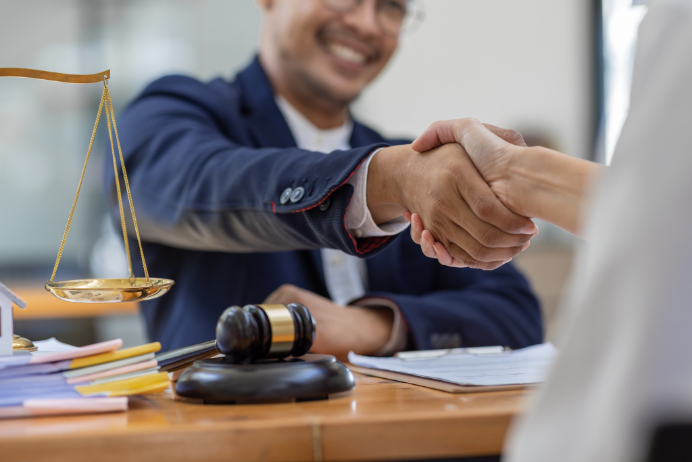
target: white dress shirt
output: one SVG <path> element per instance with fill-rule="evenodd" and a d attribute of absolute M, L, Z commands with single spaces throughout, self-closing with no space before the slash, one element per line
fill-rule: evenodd
<path fill-rule="evenodd" d="M 367 266 L 364 259 L 349 255 L 337 249 L 321 249 L 325 281 L 332 301 L 340 305 L 347 305 L 352 301 L 363 297 L 368 290 Z M 351 149 L 350 140 L 353 129 L 353 123 L 350 119 L 342 126 L 332 129 L 323 130 L 316 127 L 284 98 L 277 95 L 276 102 L 290 129 L 299 148 L 327 154 L 334 151 Z M 347 182 L 354 187 L 354 192 L 345 215 L 345 225 L 349 233 L 357 238 L 389 235 L 393 235 L 403 231 L 410 224 L 402 217 L 378 226 L 374 221 L 367 205 L 367 174 L 370 162 L 377 150 L 364 161 Z M 405 329 L 398 308 L 391 303 L 384 301 L 373 305 L 392 307 L 395 315 L 393 330 L 389 341 L 378 354 L 389 354 L 405 346 Z"/>
<path fill-rule="evenodd" d="M 680 417 L 692 421 L 692 215 L 692 47 L 692 0 L 663 0 L 652 2 L 639 32 L 629 115 L 616 148 L 613 162 L 595 194 L 586 235 L 589 243 L 576 262 L 570 291 L 562 308 L 563 333 L 558 359 L 528 412 L 511 433 L 507 447 L 509 462 L 635 462 L 645 460 L 653 429 L 660 423 Z"/>

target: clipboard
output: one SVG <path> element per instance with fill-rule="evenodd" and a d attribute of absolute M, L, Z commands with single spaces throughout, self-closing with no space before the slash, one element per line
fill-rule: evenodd
<path fill-rule="evenodd" d="M 454 394 L 467 393 L 493 392 L 506 391 L 529 390 L 535 387 L 536 384 L 503 385 L 499 386 L 469 385 L 461 385 L 434 379 L 427 378 L 396 372 L 357 366 L 350 363 L 346 363 L 347 367 L 353 372 L 400 382 L 420 386 Z"/>

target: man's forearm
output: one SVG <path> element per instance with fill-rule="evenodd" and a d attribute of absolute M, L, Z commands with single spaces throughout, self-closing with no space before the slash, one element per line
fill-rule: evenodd
<path fill-rule="evenodd" d="M 522 148 L 510 166 L 508 172 L 506 198 L 508 205 L 514 212 L 524 216 L 541 219 L 556 225 L 578 236 L 582 228 L 582 222 L 589 195 L 589 191 L 605 167 L 596 163 L 576 158 L 542 147 Z"/>

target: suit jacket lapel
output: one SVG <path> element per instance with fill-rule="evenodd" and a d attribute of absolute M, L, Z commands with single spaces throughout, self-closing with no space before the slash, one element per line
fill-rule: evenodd
<path fill-rule="evenodd" d="M 261 66 L 257 56 L 251 64 L 236 76 L 241 89 L 243 111 L 248 114 L 247 121 L 251 135 L 258 148 L 267 147 L 288 148 L 297 146 L 294 138 L 275 101 L 275 96 L 269 80 Z"/>

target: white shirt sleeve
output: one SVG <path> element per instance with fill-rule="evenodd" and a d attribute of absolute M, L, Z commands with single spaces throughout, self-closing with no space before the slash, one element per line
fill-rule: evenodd
<path fill-rule="evenodd" d="M 613 161 L 597 193 L 587 229 L 588 253 L 582 252 L 573 271 L 574 278 L 569 295 L 561 309 L 564 336 L 559 339 L 560 354 L 528 413 L 519 419 L 506 446 L 509 462 L 569 462 L 586 461 L 633 462 L 646 460 L 654 429 L 661 424 L 692 419 L 692 283 L 692 247 L 689 240 L 692 227 L 692 153 L 689 134 L 692 122 L 692 0 L 658 0 L 652 6 L 639 31 L 629 115 L 617 145 Z"/>
<path fill-rule="evenodd" d="M 345 215 L 345 225 L 350 234 L 358 238 L 380 236 L 392 235 L 400 233 L 408 227 L 409 223 L 402 217 L 390 221 L 379 226 L 375 223 L 367 206 L 367 176 L 369 165 L 372 159 L 382 148 L 376 150 L 366 159 L 362 163 L 349 179 L 346 183 L 354 186 L 354 193 Z"/>

